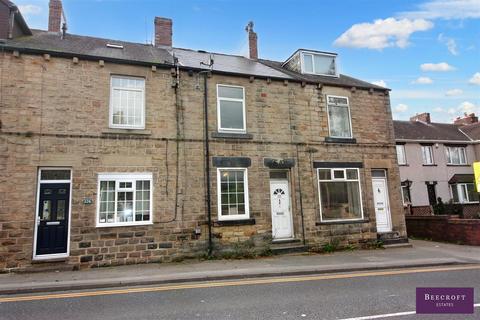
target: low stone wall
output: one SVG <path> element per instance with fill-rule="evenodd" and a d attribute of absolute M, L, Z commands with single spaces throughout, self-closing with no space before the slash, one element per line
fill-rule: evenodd
<path fill-rule="evenodd" d="M 420 238 L 428 238 L 437 241 L 442 241 L 463 244 L 480 246 L 480 219 L 461 219 L 457 216 L 441 215 L 435 216 L 406 216 L 407 231 L 408 235 Z"/>

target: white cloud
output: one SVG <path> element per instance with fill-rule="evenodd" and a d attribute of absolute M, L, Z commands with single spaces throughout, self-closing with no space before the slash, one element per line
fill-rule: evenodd
<path fill-rule="evenodd" d="M 430 0 L 418 6 L 418 10 L 414 11 L 400 13 L 400 16 L 412 19 L 457 19 L 480 18 L 480 0 Z"/>
<path fill-rule="evenodd" d="M 396 47 L 405 48 L 409 43 L 409 39 L 412 33 L 419 31 L 423 31 L 433 28 L 433 23 L 423 19 L 398 19 L 390 17 L 385 19 L 378 19 L 371 23 L 361 23 L 353 25 L 338 38 L 334 41 L 334 45 L 342 47 L 364 48 L 380 50 L 389 47 Z"/>
<path fill-rule="evenodd" d="M 480 85 L 480 72 L 476 72 L 469 80 L 470 85 L 471 84 Z"/>
<path fill-rule="evenodd" d="M 468 101 L 464 101 L 459 105 L 457 109 L 466 113 L 471 113 L 476 111 L 474 110 L 478 107 L 474 104 Z"/>
<path fill-rule="evenodd" d="M 459 89 L 453 89 L 446 91 L 445 95 L 448 96 L 457 96 L 463 94 L 463 90 Z"/>
<path fill-rule="evenodd" d="M 21 13 L 26 16 L 31 15 L 38 15 L 42 13 L 42 8 L 39 6 L 31 4 L 27 4 L 25 5 L 18 5 L 18 7 Z"/>
<path fill-rule="evenodd" d="M 408 106 L 404 104 L 399 104 L 394 108 L 394 112 L 400 113 L 405 112 L 408 110 Z"/>
<path fill-rule="evenodd" d="M 425 63 L 420 66 L 421 70 L 424 71 L 442 72 L 451 71 L 455 70 L 455 68 L 447 63 L 446 62 L 442 62 L 440 63 Z"/>
<path fill-rule="evenodd" d="M 435 112 L 440 113 L 444 113 L 445 111 L 444 109 L 440 107 L 437 107 L 432 110 Z"/>
<path fill-rule="evenodd" d="M 378 86 L 385 87 L 386 89 L 387 85 L 386 82 L 383 80 L 379 80 L 378 81 L 374 81 L 371 83 Z"/>
<path fill-rule="evenodd" d="M 427 77 L 420 77 L 418 78 L 411 83 L 418 84 L 432 84 L 433 82 L 433 80 L 431 78 Z"/>
<path fill-rule="evenodd" d="M 459 53 L 457 49 L 457 45 L 455 39 L 448 37 L 444 36 L 441 32 L 438 37 L 439 42 L 440 42 L 446 45 L 449 52 L 453 55 L 458 55 Z"/>

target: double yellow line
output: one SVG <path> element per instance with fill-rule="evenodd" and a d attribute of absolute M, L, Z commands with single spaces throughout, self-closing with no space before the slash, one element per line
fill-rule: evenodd
<path fill-rule="evenodd" d="M 233 281 L 216 281 L 196 283 L 135 288 L 94 291 L 89 291 L 66 293 L 8 297 L 0 298 L 0 303 L 13 302 L 31 301 L 74 298 L 136 293 L 155 292 L 178 290 L 206 288 L 236 286 L 269 284 L 310 281 L 353 278 L 378 276 L 397 275 L 417 273 L 452 271 L 480 269 L 480 265 L 467 265 L 465 266 L 435 267 L 429 268 L 405 269 L 354 273 L 308 276 L 276 277 L 277 278 L 249 279 Z"/>

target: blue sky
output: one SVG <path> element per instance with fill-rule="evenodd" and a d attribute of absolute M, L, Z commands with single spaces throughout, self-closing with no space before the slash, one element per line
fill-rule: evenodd
<path fill-rule="evenodd" d="M 480 113 L 480 0 L 429 0 L 421 1 L 399 0 L 296 0 L 281 1 L 267 0 L 202 0 L 136 0 L 63 0 L 70 33 L 139 42 L 151 42 L 154 15 L 173 18 L 173 46 L 244 55 L 247 51 L 247 40 L 244 28 L 248 21 L 253 20 L 259 40 L 259 54 L 260 58 L 284 60 L 298 48 L 305 48 L 337 52 L 339 56 L 339 68 L 342 73 L 372 82 L 381 83 L 392 89 L 391 102 L 395 119 L 407 119 L 416 113 L 430 112 L 434 122 L 448 122 L 466 112 Z M 18 5 L 32 28 L 46 29 L 48 17 L 48 0 L 12 0 Z"/>

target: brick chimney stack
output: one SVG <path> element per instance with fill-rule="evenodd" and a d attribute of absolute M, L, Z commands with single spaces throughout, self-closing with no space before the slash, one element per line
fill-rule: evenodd
<path fill-rule="evenodd" d="M 465 113 L 463 119 L 462 117 L 458 117 L 454 120 L 454 124 L 460 126 L 472 124 L 478 122 L 478 117 L 473 113 L 469 114 Z"/>
<path fill-rule="evenodd" d="M 155 46 L 166 46 L 171 47 L 172 45 L 172 25 L 173 23 L 171 19 L 160 17 L 155 17 L 154 21 L 155 27 Z"/>
<path fill-rule="evenodd" d="M 63 11 L 62 4 L 61 0 L 50 0 L 49 3 L 49 16 L 48 27 L 48 31 L 53 32 L 58 32 L 58 34 L 61 30 L 62 13 Z"/>
<path fill-rule="evenodd" d="M 431 123 L 430 114 L 425 112 L 423 113 L 417 114 L 409 119 L 411 122 L 415 122 L 419 121 L 430 124 Z"/>
<path fill-rule="evenodd" d="M 248 34 L 249 50 L 249 58 L 255 60 L 259 59 L 258 58 L 257 36 L 257 35 L 253 30 L 254 23 L 251 21 L 246 25 L 246 30 Z"/>

